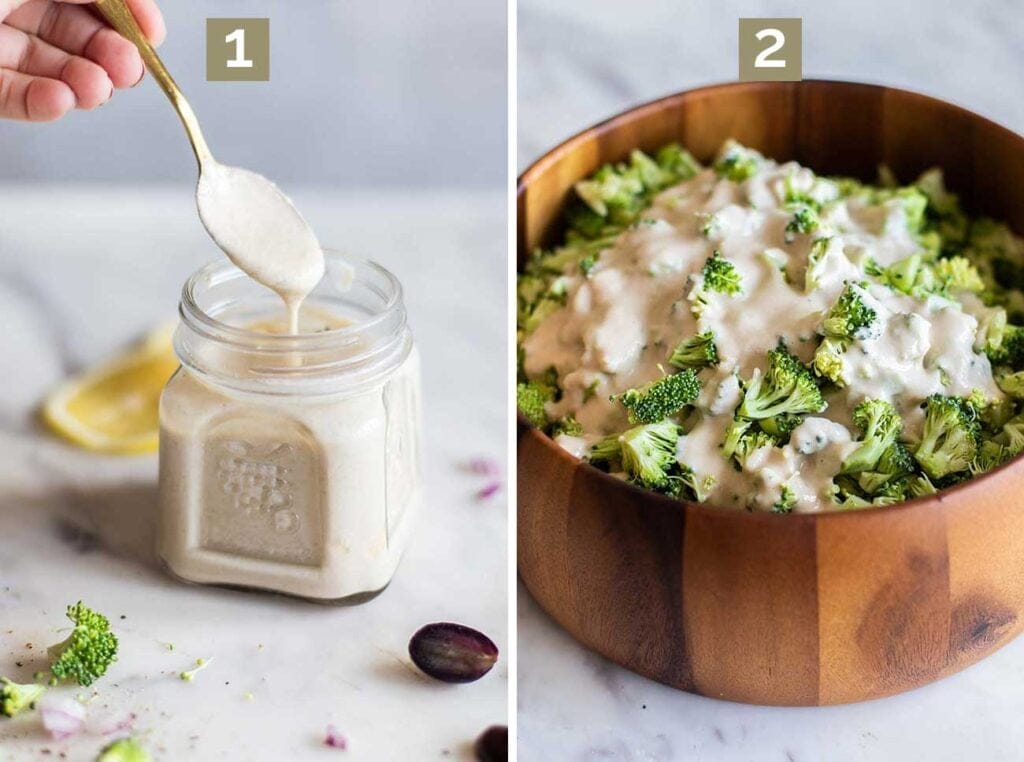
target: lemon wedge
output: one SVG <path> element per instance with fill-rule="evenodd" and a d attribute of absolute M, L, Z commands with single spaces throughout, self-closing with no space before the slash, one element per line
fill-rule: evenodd
<path fill-rule="evenodd" d="M 42 418 L 49 428 L 66 440 L 87 449 L 109 453 L 130 454 L 154 452 L 158 447 L 159 421 L 159 399 L 163 388 L 179 365 L 172 346 L 173 325 L 167 325 L 151 332 L 137 345 L 111 360 L 63 383 L 48 396 L 42 407 Z"/>

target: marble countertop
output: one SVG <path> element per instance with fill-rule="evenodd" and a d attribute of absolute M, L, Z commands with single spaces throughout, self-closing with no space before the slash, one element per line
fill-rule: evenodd
<path fill-rule="evenodd" d="M 423 357 L 425 498 L 412 544 L 388 591 L 358 608 L 332 608 L 269 595 L 189 586 L 170 580 L 155 567 L 152 551 L 156 456 L 118 458 L 93 455 L 64 445 L 39 429 L 32 413 L 44 391 L 75 369 L 94 362 L 154 324 L 174 317 L 180 284 L 199 265 L 220 255 L 197 223 L 191 188 L 122 188 L 0 185 L 0 564 L 0 674 L 28 679 L 47 645 L 63 638 L 65 604 L 81 599 L 110 616 L 121 641 L 120 656 L 87 705 L 91 726 L 98 732 L 59 742 L 48 740 L 35 713 L 0 722 L 0 760 L 92 760 L 105 741 L 99 731 L 134 714 L 134 728 L 157 760 L 472 759 L 471 742 L 490 724 L 505 724 L 509 665 L 505 658 L 478 683 L 453 687 L 425 678 L 410 665 L 405 647 L 411 634 L 426 622 L 452 620 L 482 629 L 504 652 L 508 644 L 506 492 L 482 501 L 475 494 L 484 484 L 461 466 L 474 455 L 504 460 L 506 443 L 505 204 L 504 193 L 394 192 L 356 195 L 288 188 L 324 243 L 375 258 L 393 270 L 406 286 L 410 317 Z M 323 746 L 325 727 L 332 722 L 350 741 L 347 753 Z M 191 684 L 176 676 L 200 657 L 213 659 Z"/>
<path fill-rule="evenodd" d="M 723 0 L 713 3 L 681 3 L 674 0 L 644 0 L 626 5 L 616 0 L 520 0 L 518 43 L 518 166 L 521 170 L 550 147 L 583 128 L 631 106 L 678 90 L 736 78 L 736 29 L 738 17 L 802 16 L 805 76 L 879 82 L 927 92 L 962 104 L 1024 133 L 1024 101 L 1006 94 L 1024 92 L 1024 72 L 1018 63 L 1024 20 L 1014 0 L 975 0 L 966 14 L 934 0 L 868 0 L 781 4 L 767 0 Z M 666 760 L 816 762 L 915 760 L 1019 760 L 1024 743 L 1024 637 L 960 674 L 901 696 L 850 706 L 804 709 L 767 708 L 735 704 L 685 694 L 629 673 L 577 644 L 548 618 L 520 584 L 518 620 L 518 715 L 520 760 L 614 760 L 618 762 L 658 762 Z"/>

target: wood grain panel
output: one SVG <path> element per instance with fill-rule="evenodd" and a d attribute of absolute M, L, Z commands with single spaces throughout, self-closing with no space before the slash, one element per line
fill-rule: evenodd
<path fill-rule="evenodd" d="M 604 644 L 606 656 L 650 677 L 687 690 L 693 687 L 683 623 L 681 580 L 682 565 L 681 556 L 685 515 L 674 501 L 663 499 L 652 501 L 649 495 L 635 489 L 622 492 L 612 504 L 604 499 L 617 480 L 581 466 L 573 477 L 572 504 L 567 528 L 571 597 L 577 621 L 577 631 L 586 633 L 591 645 Z"/>
<path fill-rule="evenodd" d="M 867 696 L 881 696 L 925 683 L 939 676 L 946 665 L 950 615 L 947 546 L 943 511 L 928 511 L 919 506 L 893 511 L 872 510 L 828 516 L 817 522 L 819 613 L 819 633 L 821 648 L 820 698 L 823 704 L 846 703 Z"/>
<path fill-rule="evenodd" d="M 816 549 L 815 522 L 804 517 L 757 516 L 731 511 L 707 511 L 688 506 L 683 558 L 683 608 L 686 614 L 686 632 L 692 657 L 694 682 L 699 693 L 745 702 L 802 705 L 818 703 L 818 603 L 815 583 Z"/>

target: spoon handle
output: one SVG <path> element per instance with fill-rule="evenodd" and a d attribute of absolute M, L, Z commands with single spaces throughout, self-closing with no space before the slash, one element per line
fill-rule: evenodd
<path fill-rule="evenodd" d="M 96 0 L 95 7 L 117 32 L 136 45 L 147 68 L 171 102 L 178 114 L 185 128 L 201 169 L 204 162 L 213 159 L 212 154 L 204 138 L 196 115 L 171 75 L 139 26 L 124 0 Z"/>

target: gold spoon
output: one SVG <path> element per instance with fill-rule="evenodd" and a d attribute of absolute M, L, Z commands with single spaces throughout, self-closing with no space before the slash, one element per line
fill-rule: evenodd
<path fill-rule="evenodd" d="M 202 172 L 204 162 L 213 162 L 213 156 L 204 138 L 197 118 L 191 106 L 144 34 L 124 0 L 96 0 L 95 7 L 113 28 L 137 47 L 147 68 L 171 102 L 178 114 L 184 126 Z"/>

